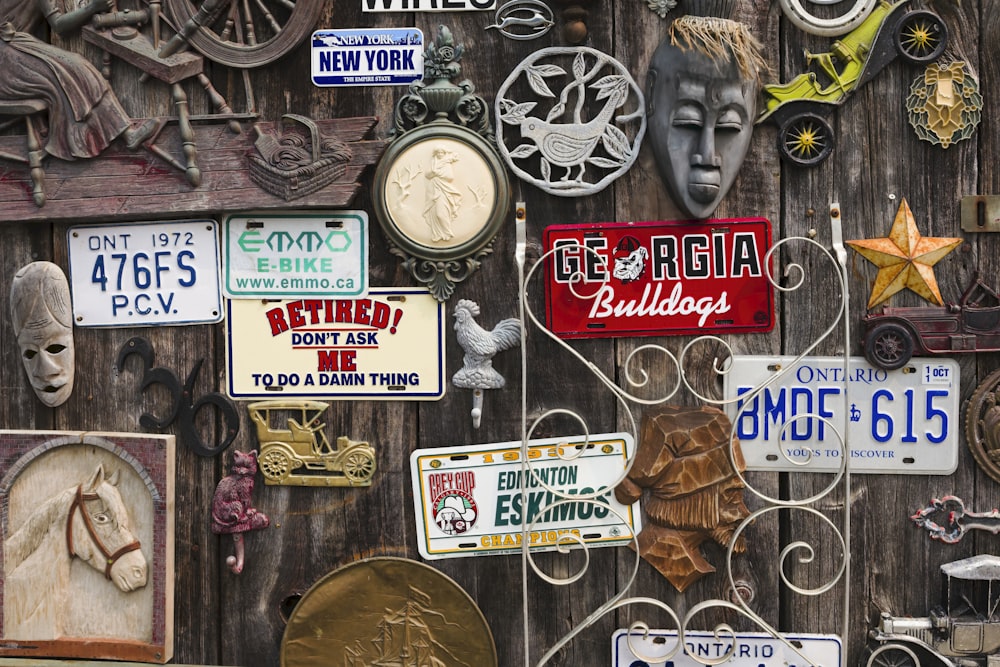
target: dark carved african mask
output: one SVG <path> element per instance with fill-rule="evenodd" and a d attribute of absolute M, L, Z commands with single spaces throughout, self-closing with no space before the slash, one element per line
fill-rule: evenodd
<path fill-rule="evenodd" d="M 758 89 L 756 76 L 746 77 L 735 58 L 708 54 L 702 49 L 681 47 L 672 43 L 669 36 L 657 49 L 652 58 L 647 78 L 647 114 L 648 130 L 660 176 L 676 204 L 685 215 L 699 219 L 710 217 L 733 183 L 747 153 L 752 135 Z"/>

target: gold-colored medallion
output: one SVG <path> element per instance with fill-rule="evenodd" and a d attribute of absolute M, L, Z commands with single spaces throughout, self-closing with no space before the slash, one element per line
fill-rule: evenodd
<path fill-rule="evenodd" d="M 971 137 L 980 122 L 983 103 L 978 80 L 965 62 L 957 61 L 945 64 L 930 63 L 924 72 L 913 81 L 906 103 L 910 123 L 919 138 L 944 148 Z"/>
<path fill-rule="evenodd" d="M 282 642 L 280 657 L 281 667 L 315 667 L 331 665 L 350 667 L 497 667 L 497 657 L 492 633 L 476 604 L 456 582 L 428 565 L 408 559 L 381 557 L 358 561 L 327 574 L 306 592 L 291 615 Z"/>

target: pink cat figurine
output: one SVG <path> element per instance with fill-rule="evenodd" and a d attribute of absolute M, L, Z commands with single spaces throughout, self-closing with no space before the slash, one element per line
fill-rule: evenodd
<path fill-rule="evenodd" d="M 241 573 L 244 565 L 244 549 L 242 532 L 269 527 L 269 517 L 251 507 L 251 495 L 254 487 L 257 468 L 257 451 L 246 453 L 234 450 L 231 473 L 220 481 L 215 491 L 212 507 L 212 532 L 218 534 L 232 534 L 235 542 L 235 555 L 227 558 L 227 564 L 235 574 Z"/>

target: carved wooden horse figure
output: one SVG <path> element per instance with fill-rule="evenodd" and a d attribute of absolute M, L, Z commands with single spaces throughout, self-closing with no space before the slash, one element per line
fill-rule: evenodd
<path fill-rule="evenodd" d="M 39 505 L 19 528 L 4 542 L 4 636 L 8 638 L 42 640 L 59 638 L 63 635 L 72 560 L 75 556 L 100 572 L 122 592 L 139 590 L 147 584 L 148 564 L 138 541 L 130 530 L 128 510 L 117 487 L 119 476 L 118 470 L 106 479 L 103 466 L 99 465 L 88 481 L 68 488 Z"/>

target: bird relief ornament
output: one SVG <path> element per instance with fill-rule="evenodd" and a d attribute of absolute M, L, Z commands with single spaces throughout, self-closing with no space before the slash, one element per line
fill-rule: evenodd
<path fill-rule="evenodd" d="M 503 161 L 522 179 L 553 195 L 571 197 L 598 193 L 627 171 L 636 160 L 646 126 L 645 103 L 642 92 L 624 66 L 612 57 L 588 47 L 551 47 L 534 52 L 518 65 L 501 86 L 496 97 L 498 144 Z M 524 99 L 531 94 L 538 99 Z"/>
<path fill-rule="evenodd" d="M 498 352 L 518 346 L 521 336 L 521 322 L 516 318 L 510 318 L 500 321 L 492 330 L 488 330 L 479 325 L 474 319 L 480 315 L 480 309 L 477 303 L 467 299 L 460 299 L 454 310 L 456 338 L 464 352 L 463 366 L 452 378 L 452 384 L 456 387 L 474 390 L 472 412 L 473 428 L 480 428 L 483 403 L 483 389 L 502 389 L 505 385 L 505 379 L 492 367 L 492 359 Z"/>
<path fill-rule="evenodd" d="M 510 209 L 510 187 L 508 176 L 493 144 L 494 138 L 486 104 L 468 79 L 454 82 L 460 75 L 463 44 L 456 44 L 448 27 L 441 25 L 434 43 L 424 53 L 424 80 L 410 84 L 409 92 L 396 103 L 394 131 L 395 137 L 377 167 L 373 187 L 373 203 L 378 220 L 389 241 L 391 252 L 403 259 L 403 266 L 439 300 L 448 300 L 457 285 L 480 267 L 481 259 L 492 252 L 492 243 Z"/>

